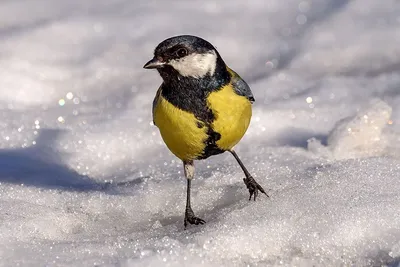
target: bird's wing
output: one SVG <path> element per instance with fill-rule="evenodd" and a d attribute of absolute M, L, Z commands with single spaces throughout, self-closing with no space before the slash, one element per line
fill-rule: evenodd
<path fill-rule="evenodd" d="M 230 69 L 230 71 L 232 75 L 232 84 L 235 91 L 238 95 L 245 96 L 252 104 L 255 100 L 254 97 L 249 86 L 237 73 Z"/>
<path fill-rule="evenodd" d="M 160 86 L 158 90 L 157 91 L 157 92 L 153 101 L 152 108 L 152 114 L 154 126 L 155 124 L 156 126 L 155 121 L 155 117 L 154 119 L 155 113 L 155 109 L 157 105 L 159 98 L 161 94 L 162 86 Z"/>

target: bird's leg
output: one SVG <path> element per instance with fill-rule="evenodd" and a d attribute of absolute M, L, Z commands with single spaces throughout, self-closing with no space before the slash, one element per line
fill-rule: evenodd
<path fill-rule="evenodd" d="M 191 207 L 190 196 L 191 185 L 191 181 L 194 175 L 194 165 L 193 161 L 185 161 L 183 162 L 184 166 L 184 170 L 185 176 L 187 180 L 187 195 L 186 206 L 184 224 L 184 228 L 186 229 L 188 223 L 197 225 L 199 224 L 203 224 L 206 222 L 205 221 L 195 216 L 195 215 Z"/>
<path fill-rule="evenodd" d="M 268 197 L 269 197 L 265 191 L 255 180 L 250 174 L 238 156 L 234 150 L 229 150 L 229 152 L 233 155 L 243 171 L 246 177 L 246 178 L 243 179 L 244 182 L 249 191 L 250 195 L 249 199 L 250 201 L 253 195 L 254 195 L 254 201 L 255 201 L 258 195 L 258 191 L 260 191 L 266 195 Z"/>

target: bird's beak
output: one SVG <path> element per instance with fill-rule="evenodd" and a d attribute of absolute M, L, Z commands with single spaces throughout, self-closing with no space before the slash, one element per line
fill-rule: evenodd
<path fill-rule="evenodd" d="M 147 69 L 151 69 L 160 68 L 164 66 L 165 64 L 166 63 L 161 61 L 156 57 L 152 59 L 143 66 L 143 68 Z"/>

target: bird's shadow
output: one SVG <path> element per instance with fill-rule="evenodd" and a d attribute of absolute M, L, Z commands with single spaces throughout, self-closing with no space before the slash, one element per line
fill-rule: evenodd
<path fill-rule="evenodd" d="M 16 184 L 22 186 L 31 186 L 43 189 L 56 189 L 64 191 L 101 191 L 110 194 L 119 194 L 123 188 L 130 188 L 143 182 L 146 177 L 138 177 L 128 181 L 117 182 L 113 183 L 109 182 L 99 182 L 89 176 L 81 174 L 67 166 L 63 161 L 66 155 L 62 155 L 54 149 L 55 141 L 62 135 L 64 131 L 60 129 L 41 129 L 36 141 L 36 145 L 24 148 L 8 149 L 0 149 L 0 183 Z"/>
<path fill-rule="evenodd" d="M 33 186 L 48 189 L 60 189 L 76 191 L 99 190 L 101 186 L 88 176 L 82 175 L 63 164 L 61 155 L 52 148 L 56 139 L 62 134 L 62 130 L 58 129 L 44 129 L 40 131 L 35 145 L 26 148 L 6 149 L 0 150 L 0 183 L 9 183 L 27 186 Z"/>

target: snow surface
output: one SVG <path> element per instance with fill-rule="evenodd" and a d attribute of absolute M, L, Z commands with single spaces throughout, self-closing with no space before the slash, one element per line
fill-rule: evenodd
<path fill-rule="evenodd" d="M 400 3 L 396 0 L 299 0 L 217 1 L 47 0 L 2 0 L 0 6 L 0 265 L 5 266 L 270 266 L 400 266 Z M 268 190 L 270 197 L 261 196 L 257 202 L 249 202 L 241 171 L 231 156 L 225 154 L 197 163 L 196 178 L 193 183 L 193 208 L 208 224 L 183 230 L 183 217 L 186 185 L 181 164 L 162 143 L 157 128 L 151 124 L 151 103 L 161 79 L 156 72 L 142 69 L 143 64 L 152 57 L 153 48 L 163 39 L 178 34 L 197 34 L 213 43 L 230 66 L 244 77 L 251 86 L 256 99 L 250 130 L 236 149 L 255 178 Z"/>

